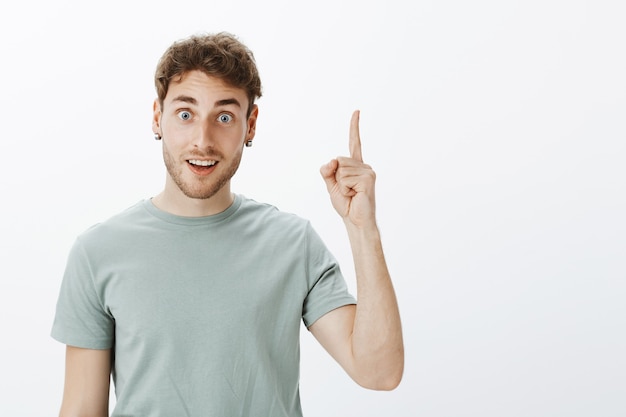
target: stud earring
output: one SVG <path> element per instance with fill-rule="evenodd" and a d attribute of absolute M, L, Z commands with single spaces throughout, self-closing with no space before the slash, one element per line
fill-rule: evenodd
<path fill-rule="evenodd" d="M 161 140 L 161 135 L 157 133 L 154 133 L 154 139 L 158 141 L 159 140 Z"/>
<path fill-rule="evenodd" d="M 252 145 L 252 140 L 248 140 L 245 142 L 245 146 L 247 147 L 251 147 Z"/>

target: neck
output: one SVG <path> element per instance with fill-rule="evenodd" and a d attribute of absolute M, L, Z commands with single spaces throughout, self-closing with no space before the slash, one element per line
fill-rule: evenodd
<path fill-rule="evenodd" d="M 195 198 L 191 198 L 182 193 L 181 189 L 172 190 L 166 186 L 164 190 L 156 196 L 152 198 L 152 203 L 161 210 L 176 215 L 186 217 L 203 217 L 221 213 L 231 206 L 234 200 L 234 196 L 230 191 L 229 185 L 226 185 L 211 197 L 205 199 Z"/>

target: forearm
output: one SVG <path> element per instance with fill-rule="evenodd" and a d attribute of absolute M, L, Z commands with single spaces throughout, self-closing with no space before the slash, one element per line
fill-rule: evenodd
<path fill-rule="evenodd" d="M 359 228 L 346 221 L 353 256 L 357 281 L 357 293 L 358 303 L 356 309 L 352 338 L 352 351 L 355 369 L 358 373 L 363 385 L 377 389 L 391 389 L 398 385 L 402 376 L 404 363 L 404 351 L 400 316 L 396 296 L 384 256 L 379 230 L 375 224 Z"/>

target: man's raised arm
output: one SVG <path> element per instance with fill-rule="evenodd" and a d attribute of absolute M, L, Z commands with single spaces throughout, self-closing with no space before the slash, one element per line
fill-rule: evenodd
<path fill-rule="evenodd" d="M 375 216 L 375 174 L 371 167 L 363 163 L 359 130 L 359 112 L 355 111 L 352 116 L 349 141 L 350 157 L 338 157 L 322 167 L 320 171 L 325 181 L 334 208 L 342 218 L 347 230 L 353 255 L 356 275 L 358 304 L 339 308 L 325 315 L 311 326 L 310 330 L 316 338 L 356 382 L 367 388 L 381 390 L 393 390 L 401 381 L 404 365 L 404 352 L 401 323 L 397 301 L 384 256 L 380 235 Z"/>

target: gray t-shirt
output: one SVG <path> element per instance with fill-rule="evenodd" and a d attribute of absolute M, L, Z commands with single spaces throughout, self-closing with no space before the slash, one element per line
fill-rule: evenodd
<path fill-rule="evenodd" d="M 145 200 L 104 222 L 92 227 L 78 237 L 71 251 L 59 295 L 51 336 L 64 344 L 93 349 L 114 349 L 113 376 L 117 400 L 112 416 L 170 417 L 195 416 L 302 416 L 299 395 L 299 339 L 301 319 L 307 327 L 326 313 L 341 306 L 356 303 L 349 293 L 338 265 L 308 221 L 238 195 L 231 207 L 218 215 L 196 218 L 175 216 L 157 209 L 150 200 Z"/>

